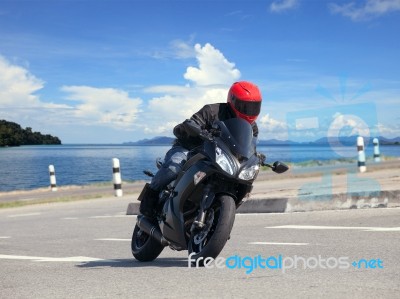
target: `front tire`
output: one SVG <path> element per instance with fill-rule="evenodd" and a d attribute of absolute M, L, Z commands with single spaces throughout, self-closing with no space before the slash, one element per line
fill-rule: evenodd
<path fill-rule="evenodd" d="M 232 197 L 224 195 L 219 197 L 207 212 L 206 217 L 205 225 L 201 230 L 197 230 L 191 234 L 188 247 L 189 254 L 192 260 L 196 261 L 196 263 L 202 266 L 205 258 L 208 257 L 215 259 L 219 254 L 221 252 L 230 236 L 235 218 L 236 208 L 235 203 Z"/>
<path fill-rule="evenodd" d="M 144 262 L 152 261 L 158 257 L 164 248 L 159 242 L 151 237 L 139 228 L 137 224 L 136 224 L 133 232 L 131 244 L 131 248 L 133 256 L 139 261 Z"/>

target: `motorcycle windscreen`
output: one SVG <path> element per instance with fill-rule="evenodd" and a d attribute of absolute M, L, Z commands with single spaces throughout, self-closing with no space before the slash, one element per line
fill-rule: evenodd
<path fill-rule="evenodd" d="M 229 147 L 232 152 L 237 154 L 248 159 L 255 153 L 255 137 L 253 137 L 253 130 L 250 124 L 246 121 L 242 119 L 238 118 L 233 118 L 224 121 L 218 122 L 218 125 L 221 130 L 221 138 Z"/>

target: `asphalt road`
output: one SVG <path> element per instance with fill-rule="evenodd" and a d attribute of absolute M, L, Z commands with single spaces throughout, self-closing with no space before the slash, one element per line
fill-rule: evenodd
<path fill-rule="evenodd" d="M 0 210 L 0 298 L 133 298 L 138 296 L 164 298 L 186 298 L 194 296 L 201 298 L 253 297 L 292 298 L 398 298 L 400 291 L 400 208 L 330 211 L 275 214 L 251 214 L 237 215 L 231 238 L 220 255 L 228 264 L 220 268 L 214 263 L 207 268 L 188 268 L 187 252 L 176 252 L 166 248 L 158 259 L 150 263 L 141 263 L 134 260 L 130 251 L 130 239 L 136 216 L 124 215 L 129 199 L 112 198 L 34 206 Z M 251 268 L 251 261 L 247 257 L 258 258 L 259 266 Z"/>

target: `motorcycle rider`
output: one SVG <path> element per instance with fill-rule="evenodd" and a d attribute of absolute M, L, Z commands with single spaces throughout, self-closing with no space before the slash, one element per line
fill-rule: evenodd
<path fill-rule="evenodd" d="M 140 213 L 150 218 L 154 217 L 154 207 L 158 199 L 159 193 L 171 182 L 177 177 L 187 159 L 188 152 L 202 143 L 202 139 L 191 129 L 193 125 L 204 131 L 210 130 L 215 121 L 222 121 L 236 117 L 241 118 L 249 122 L 252 126 L 254 138 L 258 136 L 258 128 L 255 122 L 260 112 L 262 100 L 261 94 L 259 88 L 253 83 L 246 81 L 234 82 L 229 90 L 227 98 L 227 103 L 219 103 L 206 105 L 196 113 L 182 123 L 177 125 L 172 131 L 177 138 L 172 147 L 166 154 L 162 166 L 152 179 L 151 184 L 146 184 L 139 197 L 141 201 L 140 208 Z"/>

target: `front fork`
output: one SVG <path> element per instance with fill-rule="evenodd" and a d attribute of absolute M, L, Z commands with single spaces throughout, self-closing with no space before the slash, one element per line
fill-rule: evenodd
<path fill-rule="evenodd" d="M 199 212 L 191 227 L 191 232 L 192 232 L 197 229 L 202 229 L 205 225 L 204 220 L 205 222 L 206 214 L 206 210 L 210 208 L 215 198 L 215 194 L 212 190 L 211 185 L 207 185 L 204 189 L 204 194 L 200 203 L 200 207 Z"/>

